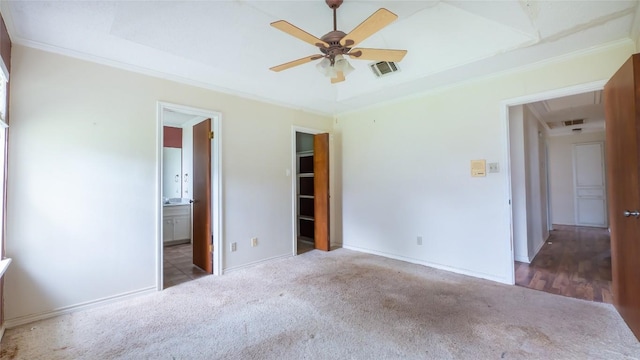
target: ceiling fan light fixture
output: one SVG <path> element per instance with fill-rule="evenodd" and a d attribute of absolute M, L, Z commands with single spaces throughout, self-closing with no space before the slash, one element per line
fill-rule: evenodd
<path fill-rule="evenodd" d="M 359 43 L 377 32 L 397 19 L 397 15 L 384 8 L 379 9 L 357 26 L 348 34 L 337 29 L 336 9 L 342 4 L 344 0 L 324 0 L 333 12 L 333 30 L 326 34 L 322 38 L 318 38 L 283 20 L 272 22 L 271 26 L 318 48 L 321 54 L 309 56 L 269 68 L 277 72 L 323 58 L 316 66 L 317 70 L 325 76 L 331 78 L 331 83 L 333 84 L 345 81 L 345 76 L 356 70 L 345 58 L 344 54 L 353 59 L 384 61 L 400 61 L 408 51 L 404 50 L 353 48 Z"/>
<path fill-rule="evenodd" d="M 335 75 L 336 72 L 331 65 L 331 61 L 327 58 L 323 58 L 322 61 L 321 61 L 316 64 L 316 69 L 322 74 L 327 77 L 331 77 Z"/>
<path fill-rule="evenodd" d="M 347 60 L 343 55 L 336 55 L 335 60 L 334 67 L 336 71 L 342 71 L 345 76 L 349 74 L 354 70 L 355 70 L 353 67 Z"/>

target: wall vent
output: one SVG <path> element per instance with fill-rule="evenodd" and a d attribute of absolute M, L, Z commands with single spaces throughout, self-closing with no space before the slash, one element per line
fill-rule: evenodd
<path fill-rule="evenodd" d="M 370 67 L 376 76 L 379 77 L 387 75 L 400 70 L 397 64 L 394 62 L 381 61 L 381 62 L 374 63 L 370 64 Z"/>
<path fill-rule="evenodd" d="M 563 121 L 564 126 L 580 125 L 584 124 L 584 119 L 575 119 L 577 120 L 573 120 Z"/>

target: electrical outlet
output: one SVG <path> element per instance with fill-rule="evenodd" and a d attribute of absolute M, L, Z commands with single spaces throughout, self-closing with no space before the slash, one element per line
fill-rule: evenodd
<path fill-rule="evenodd" d="M 417 239 L 417 245 L 422 245 L 422 236 L 418 236 Z"/>
<path fill-rule="evenodd" d="M 489 173 L 498 173 L 499 171 L 499 164 L 497 163 L 489 163 L 488 165 L 489 169 Z"/>
<path fill-rule="evenodd" d="M 232 243 L 231 244 L 231 251 L 234 252 L 237 250 L 237 244 L 238 243 L 234 242 Z"/>
<path fill-rule="evenodd" d="M 256 247 L 258 244 L 258 239 L 259 238 L 255 237 L 251 239 L 251 245 L 252 247 Z"/>

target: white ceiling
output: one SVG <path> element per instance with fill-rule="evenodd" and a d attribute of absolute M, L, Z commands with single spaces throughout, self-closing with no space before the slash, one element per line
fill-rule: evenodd
<path fill-rule="evenodd" d="M 194 122 L 198 120 L 204 120 L 204 117 L 196 115 L 165 109 L 163 111 L 163 124 L 169 126 L 182 127 L 186 123 L 190 122 Z"/>
<path fill-rule="evenodd" d="M 278 73 L 268 71 L 269 67 L 317 53 L 316 48 L 269 26 L 271 22 L 283 19 L 318 37 L 332 30 L 332 13 L 323 0 L 273 1 L 237 1 L 1 1 L 0 8 L 14 43 L 35 47 L 205 87 L 326 114 L 335 114 L 451 84 L 474 77 L 525 65 L 549 58 L 615 41 L 637 38 L 639 10 L 638 1 L 525 1 L 345 1 L 338 11 L 338 29 L 348 32 L 379 8 L 385 7 L 399 16 L 398 20 L 361 43 L 360 47 L 406 49 L 409 53 L 399 65 L 402 71 L 377 79 L 368 67 L 370 61 L 349 60 L 356 69 L 345 82 L 333 85 L 316 70 L 314 64 L 306 64 Z"/>
<path fill-rule="evenodd" d="M 587 132 L 604 131 L 605 127 L 605 113 L 603 101 L 603 92 L 600 90 L 536 102 L 527 104 L 530 110 L 534 113 L 545 128 L 547 135 L 554 136 L 575 134 L 577 132 Z M 577 121 L 581 122 L 577 124 L 567 124 L 566 121 Z"/>

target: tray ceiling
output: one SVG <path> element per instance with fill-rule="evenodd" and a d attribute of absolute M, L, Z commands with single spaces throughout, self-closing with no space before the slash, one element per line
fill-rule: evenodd
<path fill-rule="evenodd" d="M 269 26 L 271 22 L 283 19 L 318 37 L 332 30 L 332 13 L 323 0 L 297 1 L 3 1 L 0 6 L 13 42 L 222 91 L 321 113 L 335 114 L 451 84 L 470 78 L 525 65 L 556 56 L 620 40 L 637 38 L 638 1 L 345 1 L 337 13 L 338 29 L 348 32 L 379 8 L 384 7 L 397 14 L 398 20 L 361 43 L 361 47 L 407 49 L 409 54 L 399 64 L 401 71 L 378 79 L 368 67 L 371 61 L 349 60 L 356 69 L 343 83 L 332 84 L 317 71 L 313 62 L 278 73 L 267 70 L 272 66 L 317 53 L 316 48 Z"/>

